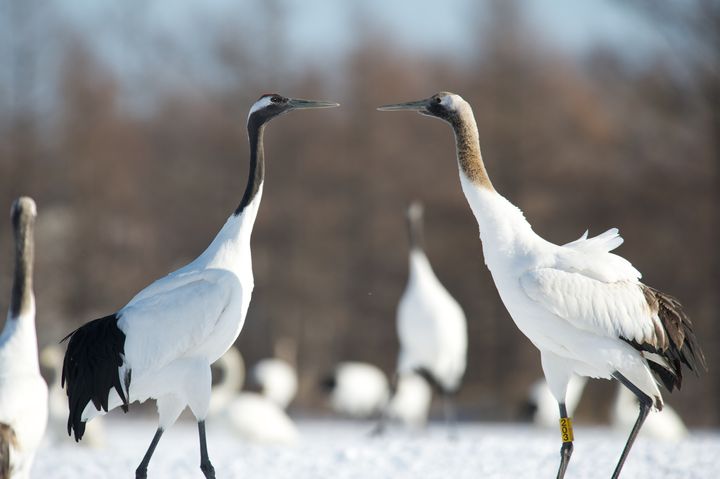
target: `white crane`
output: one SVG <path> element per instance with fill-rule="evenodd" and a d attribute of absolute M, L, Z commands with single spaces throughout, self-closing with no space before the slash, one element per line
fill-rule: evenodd
<path fill-rule="evenodd" d="M 351 362 L 342 362 L 337 365 L 331 375 L 323 381 L 322 386 L 330 395 L 331 406 L 336 412 L 355 418 L 369 418 L 382 412 L 386 406 L 389 398 L 389 387 L 386 375 L 377 367 L 367 363 L 349 361 Z"/>
<path fill-rule="evenodd" d="M 465 315 L 461 307 L 438 280 L 423 249 L 423 206 L 415 201 L 407 210 L 407 219 L 409 242 L 409 275 L 407 285 L 399 302 L 397 314 L 397 328 L 400 346 L 397 368 L 398 377 L 414 372 L 419 374 L 443 396 L 446 421 L 451 425 L 455 416 L 452 398 L 459 388 L 466 368 L 467 344 L 467 327 Z M 384 428 L 382 418 L 375 432 L 381 432 Z"/>
<path fill-rule="evenodd" d="M 48 434 L 54 442 L 68 442 L 72 441 L 67 432 L 68 403 L 66 394 L 61 385 L 61 375 L 63 359 L 63 350 L 59 345 L 51 344 L 40 350 L 40 366 L 52 372 L 52 378 L 49 382 L 48 409 Z M 86 446 L 93 448 L 102 448 L 105 444 L 104 424 L 101 417 L 97 417 L 92 421 L 87 423 L 82 443 Z"/>
<path fill-rule="evenodd" d="M 296 109 L 334 107 L 335 103 L 290 99 L 277 94 L 266 94 L 255 102 L 248 115 L 247 124 L 250 147 L 250 170 L 245 192 L 239 205 L 206 250 L 188 265 L 156 281 L 141 291 L 124 307 L 115 313 L 88 323 L 70 334 L 63 370 L 63 381 L 67 383 L 69 406 L 68 431 L 73 431 L 77 440 L 82 437 L 86 421 L 119 406 L 126 411 L 131 402 L 156 398 L 159 417 L 159 426 L 147 451 L 136 471 L 136 477 L 146 477 L 148 463 L 164 431 L 174 423 L 188 405 L 198 422 L 202 471 L 206 478 L 216 477 L 208 456 L 204 420 L 208 410 L 211 387 L 210 365 L 232 345 L 242 329 L 254 284 L 251 263 L 250 237 L 262 196 L 264 176 L 263 134 L 265 125 L 273 118 Z"/>
<path fill-rule="evenodd" d="M 213 387 L 213 391 L 208 418 L 222 424 L 234 433 L 246 440 L 261 443 L 284 444 L 288 445 L 296 443 L 299 437 L 299 433 L 294 423 L 281 406 L 276 402 L 279 396 L 245 391 L 240 391 L 245 377 L 242 357 L 236 348 L 232 347 L 214 364 L 222 371 L 221 381 Z M 292 398 L 285 397 L 285 401 L 289 403 Z"/>
<path fill-rule="evenodd" d="M 33 274 L 34 248 L 33 229 L 36 216 L 36 205 L 30 197 L 20 197 L 12 204 L 11 217 L 15 240 L 15 269 L 10 307 L 5 325 L 0 336 L 0 478 L 28 478 L 36 451 L 42 440 L 46 427 L 48 390 L 39 370 L 35 317 L 35 300 L 33 292 Z"/>
<path fill-rule="evenodd" d="M 485 260 L 504 304 L 518 327 L 540 351 L 543 369 L 550 388 L 559 405 L 563 443 L 558 477 L 563 478 L 572 452 L 572 430 L 565 403 L 567 385 L 573 374 L 604 379 L 616 378 L 639 398 L 639 414 L 613 475 L 617 479 L 636 436 L 651 408 L 662 409 L 663 402 L 654 374 L 670 390 L 681 385 L 683 364 L 695 373 L 706 364 L 694 334 L 692 324 L 676 299 L 640 282 L 641 275 L 627 260 L 610 252 L 623 242 L 615 228 L 593 238 L 584 235 L 577 240 L 562 246 L 548 242 L 534 232 L 521 211 L 495 190 L 486 171 L 480 152 L 478 131 L 470 105 L 457 94 L 442 92 L 424 100 L 385 106 L 380 110 L 412 110 L 448 122 L 454 130 L 462 189 L 479 225 Z"/>

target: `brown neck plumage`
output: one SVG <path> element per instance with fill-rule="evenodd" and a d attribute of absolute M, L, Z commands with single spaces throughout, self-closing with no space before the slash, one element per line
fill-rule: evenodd
<path fill-rule="evenodd" d="M 460 113 L 450 121 L 454 131 L 456 140 L 457 155 L 459 166 L 470 181 L 476 185 L 494 192 L 494 188 L 487 173 L 480 150 L 477 128 L 471 110 L 464 114 Z"/>

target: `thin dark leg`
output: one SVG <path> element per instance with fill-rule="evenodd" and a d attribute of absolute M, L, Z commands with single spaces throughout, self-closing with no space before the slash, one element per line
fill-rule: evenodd
<path fill-rule="evenodd" d="M 613 376 L 636 395 L 639 401 L 639 415 L 631 432 L 621 456 L 612 476 L 612 479 L 617 479 L 619 476 L 626 459 L 633 444 L 641 428 L 649 413 L 653 403 L 652 399 L 638 388 L 620 373 L 616 372 Z"/>
<path fill-rule="evenodd" d="M 387 428 L 389 410 L 389 400 L 388 403 L 384 405 L 380 412 L 380 416 L 377 422 L 369 434 L 372 437 L 376 437 L 380 436 L 384 434 Z M 398 376 L 396 372 L 391 379 L 390 390 L 390 400 L 395 395 L 397 388 Z"/>
<path fill-rule="evenodd" d="M 573 440 L 572 425 L 568 416 L 565 403 L 559 403 L 561 427 L 561 436 L 563 441 L 560 452 L 561 457 L 561 461 L 556 479 L 563 479 L 567 469 L 573 450 Z"/>
<path fill-rule="evenodd" d="M 454 440 L 458 440 L 457 425 L 457 415 L 452 393 L 445 391 L 443 393 L 443 407 L 446 424 L 449 439 Z"/>
<path fill-rule="evenodd" d="M 200 444 L 201 460 L 200 467 L 206 479 L 215 479 L 215 471 L 212 465 L 208 456 L 207 447 L 206 437 L 205 424 L 204 420 L 198 422 L 198 428 L 199 432 Z"/>
<path fill-rule="evenodd" d="M 161 437 L 163 433 L 163 428 L 158 428 L 145 455 L 136 470 L 136 479 L 146 479 L 147 475 L 147 468 L 151 458 Z"/>
<path fill-rule="evenodd" d="M 386 405 L 382 410 L 379 417 L 377 422 L 370 432 L 369 434 L 371 437 L 375 437 L 382 436 L 386 432 L 388 420 L 388 406 Z"/>

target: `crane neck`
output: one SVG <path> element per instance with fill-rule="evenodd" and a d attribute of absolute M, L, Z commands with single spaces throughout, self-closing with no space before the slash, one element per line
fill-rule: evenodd
<path fill-rule="evenodd" d="M 15 267 L 11 301 L 9 315 L 11 317 L 19 317 L 25 315 L 32 307 L 34 310 L 33 285 L 33 273 L 34 253 L 33 230 L 33 221 L 31 217 L 23 216 L 18 219 L 19 224 L 15 225 L 15 243 L 16 247 L 15 256 Z"/>
<path fill-rule="evenodd" d="M 419 281 L 423 282 L 429 280 L 434 282 L 438 281 L 433 270 L 429 260 L 424 252 L 419 249 L 411 249 L 409 256 L 409 275 L 410 281 Z"/>
<path fill-rule="evenodd" d="M 485 167 L 480 150 L 478 129 L 476 123 L 472 110 L 469 104 L 464 104 L 454 116 L 449 120 L 455 135 L 458 165 L 462 173 L 476 186 L 491 191 L 495 191 Z"/>
<path fill-rule="evenodd" d="M 423 220 L 421 216 L 407 215 L 407 226 L 409 245 L 410 251 L 423 251 L 424 247 L 423 224 Z"/>
<path fill-rule="evenodd" d="M 33 230 L 33 218 L 22 214 L 15 225 L 15 241 L 16 245 L 15 268 L 11 301 L 6 323 L 0 336 L 0 367 L 8 367 L 15 372 L 39 372 L 37 341 L 35 321 L 35 303 L 32 286 L 33 263 L 34 257 Z"/>
<path fill-rule="evenodd" d="M 263 138 L 265 122 L 259 115 L 251 114 L 248 119 L 247 128 L 250 147 L 250 158 L 249 173 L 246 188 L 241 201 L 234 213 L 235 216 L 239 216 L 257 195 L 264 181 L 265 169 Z"/>

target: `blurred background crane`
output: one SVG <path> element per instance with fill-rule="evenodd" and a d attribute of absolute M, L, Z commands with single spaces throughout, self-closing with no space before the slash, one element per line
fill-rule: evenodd
<path fill-rule="evenodd" d="M 43 347 L 84 322 L 118 306 L 140 286 L 197 256 L 223 222 L 225 206 L 237 198 L 242 180 L 231 175 L 247 149 L 243 115 L 261 92 L 276 90 L 303 97 L 335 98 L 344 108 L 302 123 L 280 123 L 268 134 L 286 139 L 270 143 L 272 185 L 254 232 L 255 297 L 239 347 L 249 364 L 271 355 L 276 337 L 296 338 L 299 389 L 294 409 L 321 413 L 328 404 L 316 385 L 335 363 L 349 360 L 370 362 L 391 373 L 398 348 L 393 317 L 407 275 L 402 211 L 410 198 L 421 197 L 428 212 L 427 243 L 435 270 L 465 309 L 469 327 L 468 366 L 459 400 L 461 417 L 513 420 L 530 384 L 541 374 L 537 355 L 507 317 L 482 260 L 475 222 L 457 185 L 455 169 L 417 158 L 446 158 L 452 164 L 452 137 L 430 122 L 392 117 L 378 123 L 376 106 L 401 98 L 424 97 L 429 91 L 456 90 L 475 107 L 484 153 L 493 159 L 493 180 L 509 199 L 521 207 L 541 235 L 554 242 L 617 225 L 627 240 L 621 250 L 658 288 L 675 292 L 685 304 L 704 346 L 712 372 L 703 381 L 691 381 L 669 399 L 689 426 L 720 426 L 720 375 L 712 373 L 720 356 L 720 79 L 720 4 L 717 0 L 655 1 L 454 0 L 447 2 L 198 1 L 0 0 L 0 177 L 0 206 L 21 194 L 33 194 L 44 214 L 38 218 L 36 280 L 38 339 Z M 591 382 L 577 414 L 589 418 L 616 394 L 611 384 Z M 9 251 L 12 231 L 0 227 L 0 248 Z M 0 292 L 10 288 L 10 268 L 0 268 Z M 464 252 L 477 250 L 476 259 L 469 262 Z M 530 175 L 538 181 L 515 183 Z"/>

